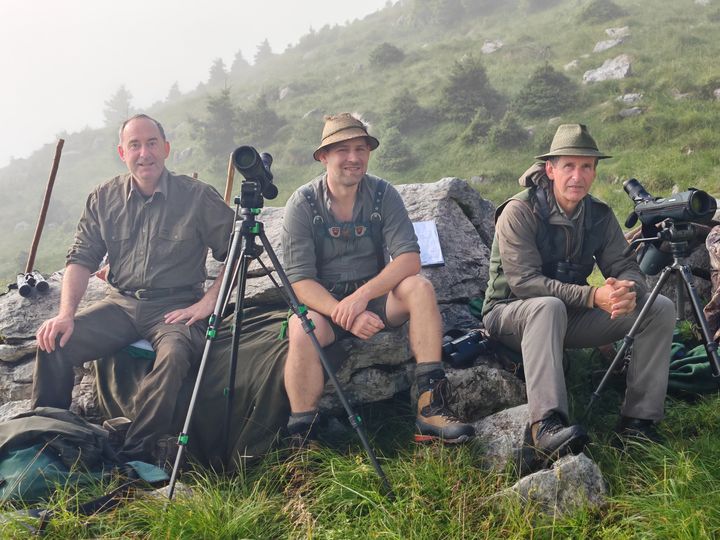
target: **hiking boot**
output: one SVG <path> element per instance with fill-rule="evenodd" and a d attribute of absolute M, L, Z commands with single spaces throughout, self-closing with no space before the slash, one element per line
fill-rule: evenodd
<path fill-rule="evenodd" d="M 462 422 L 451 410 L 448 405 L 451 400 L 451 391 L 448 379 L 444 378 L 437 380 L 430 379 L 430 389 L 423 392 L 418 396 L 416 426 L 419 433 L 415 435 L 415 442 L 425 442 L 439 439 L 446 443 L 460 443 L 465 442 L 474 437 L 475 431 L 472 425 Z"/>
<path fill-rule="evenodd" d="M 293 452 L 310 449 L 319 445 L 318 441 L 317 430 L 318 420 L 315 416 L 314 421 L 308 422 L 296 422 L 287 426 L 284 441 L 286 448 Z"/>
<path fill-rule="evenodd" d="M 110 443 L 111 447 L 117 450 L 123 446 L 128 431 L 133 421 L 125 417 L 115 417 L 103 422 L 102 426 L 108 433 L 108 442 Z"/>
<path fill-rule="evenodd" d="M 532 440 L 535 451 L 542 463 L 544 469 L 562 456 L 580 453 L 589 442 L 589 437 L 583 427 L 577 424 L 569 426 L 564 422 L 558 414 L 554 413 L 543 420 L 533 423 L 531 427 Z"/>
<path fill-rule="evenodd" d="M 619 421 L 616 427 L 615 432 L 622 447 L 628 440 L 635 440 L 639 442 L 649 442 L 659 444 L 664 444 L 664 439 L 657 430 L 655 422 L 651 420 L 621 416 Z"/>

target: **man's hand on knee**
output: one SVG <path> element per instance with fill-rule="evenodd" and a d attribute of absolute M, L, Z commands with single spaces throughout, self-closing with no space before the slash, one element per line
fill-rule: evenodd
<path fill-rule="evenodd" d="M 349 331 L 354 335 L 362 339 L 368 339 L 383 329 L 385 326 L 381 318 L 375 313 L 369 311 L 365 311 L 357 316 L 352 326 Z"/>
<path fill-rule="evenodd" d="M 74 328 L 74 319 L 57 316 L 43 322 L 37 331 L 36 336 L 39 348 L 46 352 L 52 352 L 55 350 L 56 340 L 58 336 L 62 336 L 58 346 L 63 347 L 72 335 Z"/>

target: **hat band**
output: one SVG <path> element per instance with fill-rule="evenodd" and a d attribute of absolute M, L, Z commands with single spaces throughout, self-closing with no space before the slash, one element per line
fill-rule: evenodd
<path fill-rule="evenodd" d="M 330 137 L 342 131 L 350 129 L 358 129 L 364 132 L 366 137 L 367 135 L 368 137 L 367 131 L 362 127 L 355 125 L 351 125 L 353 126 L 345 126 L 335 130 L 328 134 L 324 136 L 323 136 L 322 140 L 323 142 Z"/>

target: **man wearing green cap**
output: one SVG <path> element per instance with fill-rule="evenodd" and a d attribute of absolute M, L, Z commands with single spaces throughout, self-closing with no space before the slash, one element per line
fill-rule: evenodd
<path fill-rule="evenodd" d="M 419 393 L 416 421 L 419 440 L 440 439 L 449 442 L 463 442 L 474 435 L 473 427 L 460 421 L 448 408 L 449 385 L 441 364 L 442 323 L 432 283 L 420 275 L 419 247 L 407 212 L 397 191 L 386 181 L 366 173 L 370 154 L 379 144 L 362 120 L 348 113 L 326 117 L 321 143 L 312 156 L 324 165 L 326 172 L 299 189 L 290 198 L 285 209 L 282 238 L 284 268 L 298 298 L 309 308 L 318 341 L 325 346 L 349 334 L 366 340 L 385 328 L 400 326 L 409 320 L 410 346 L 417 362 L 415 373 Z M 298 446 L 314 436 L 318 406 L 324 385 L 323 373 L 317 352 L 296 317 L 291 317 L 289 323 L 289 350 L 285 370 L 285 385 L 291 408 L 288 431 L 291 444 Z M 385 252 L 393 259 L 386 264 Z"/>
<path fill-rule="evenodd" d="M 647 298 L 645 278 L 634 259 L 624 254 L 627 242 L 610 207 L 588 194 L 595 177 L 598 160 L 611 157 L 600 152 L 585 125 L 567 124 L 558 127 L 549 152 L 536 158 L 540 160 L 522 175 L 520 182 L 526 189 L 500 206 L 496 213 L 496 231 L 492 247 L 489 279 L 483 311 L 485 327 L 495 339 L 522 353 L 527 392 L 533 446 L 545 466 L 564 454 L 580 452 L 589 439 L 581 425 L 570 425 L 563 369 L 563 349 L 600 346 L 622 338 L 630 329 Z M 675 319 L 674 305 L 669 299 L 658 295 L 636 336 L 627 373 L 627 388 L 616 433 L 622 438 L 635 437 L 656 441 L 661 440 L 653 424 L 662 418 L 667 385 L 671 342 Z M 605 278 L 605 283 L 599 287 L 588 286 L 587 279 L 596 263 Z"/>

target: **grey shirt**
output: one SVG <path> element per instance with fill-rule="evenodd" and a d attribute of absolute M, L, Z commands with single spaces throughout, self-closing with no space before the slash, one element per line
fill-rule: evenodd
<path fill-rule="evenodd" d="M 369 230 L 362 236 L 355 235 L 351 227 L 344 227 L 348 234 L 346 238 L 332 238 L 327 227 L 342 226 L 332 214 L 331 203 L 327 190 L 327 174 L 317 177 L 308 184 L 314 190 L 318 211 L 324 221 L 322 260 L 317 262 L 313 225 L 314 214 L 310 205 L 301 192 L 304 186 L 294 192 L 286 204 L 282 232 L 283 264 L 291 284 L 306 279 L 316 280 L 326 286 L 330 283 L 365 279 L 377 274 L 377 261 L 375 248 Z M 388 253 L 393 258 L 407 252 L 419 253 L 419 248 L 412 224 L 399 193 L 392 185 L 388 185 L 381 206 L 383 241 Z M 369 226 L 373 205 L 373 199 L 379 178 L 366 174 L 360 182 L 353 210 L 353 224 Z"/>
<path fill-rule="evenodd" d="M 109 282 L 120 289 L 163 288 L 203 285 L 206 275 L 205 265 L 208 246 L 212 250 L 215 258 L 222 261 L 225 256 L 234 221 L 234 213 L 212 186 L 186 176 L 172 175 L 165 169 L 155 192 L 147 199 L 134 187 L 129 173 L 115 178 L 99 186 L 89 195 L 73 241 L 65 262 L 83 265 L 92 271 L 96 271 L 105 254 L 110 267 Z"/>

